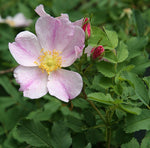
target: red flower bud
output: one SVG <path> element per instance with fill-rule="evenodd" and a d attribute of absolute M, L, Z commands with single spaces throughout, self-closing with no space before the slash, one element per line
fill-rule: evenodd
<path fill-rule="evenodd" d="M 92 58 L 94 59 L 98 58 L 99 60 L 102 59 L 103 55 L 104 49 L 102 45 L 100 45 L 100 46 L 92 48 L 91 52 L 92 54 Z"/>
<path fill-rule="evenodd" d="M 82 29 L 83 29 L 86 34 L 87 32 L 87 36 L 90 37 L 91 33 L 91 26 L 89 22 L 89 19 L 87 18 L 85 18 L 83 22 L 83 24 Z"/>

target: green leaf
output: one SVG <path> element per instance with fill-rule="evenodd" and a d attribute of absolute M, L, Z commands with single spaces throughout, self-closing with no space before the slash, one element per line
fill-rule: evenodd
<path fill-rule="evenodd" d="M 134 8 L 133 15 L 135 20 L 137 31 L 139 36 L 143 36 L 144 34 L 145 28 L 145 24 L 143 19 L 141 15 L 141 12 L 139 10 L 135 10 Z"/>
<path fill-rule="evenodd" d="M 131 60 L 131 64 L 135 65 L 135 66 L 132 71 L 133 72 L 137 74 L 144 74 L 144 73 L 147 67 L 148 68 L 150 65 L 150 59 L 149 61 L 148 56 L 144 56 L 146 55 L 142 56 L 138 56 L 134 58 Z"/>
<path fill-rule="evenodd" d="M 150 130 L 150 110 L 148 110 L 144 109 L 141 114 L 137 116 L 138 115 L 131 115 L 127 116 L 125 126 L 125 131 L 128 133 L 130 133 L 144 129 L 146 130 Z"/>
<path fill-rule="evenodd" d="M 135 138 L 133 138 L 129 143 L 123 144 L 122 143 L 121 148 L 140 148 L 139 144 Z"/>
<path fill-rule="evenodd" d="M 89 108 L 89 104 L 85 99 L 79 98 L 77 99 L 73 99 L 72 102 L 74 107 L 76 107 L 80 108 L 84 110 L 84 109 Z"/>
<path fill-rule="evenodd" d="M 96 64 L 98 65 L 96 65 L 98 70 L 98 72 L 100 72 L 105 76 L 110 78 L 115 76 L 115 65 L 111 63 L 103 61 L 100 62 Z"/>
<path fill-rule="evenodd" d="M 141 52 L 147 44 L 148 42 L 148 38 L 146 37 L 137 37 L 139 38 L 135 37 L 131 37 L 133 38 L 128 39 L 127 44 L 128 48 L 129 52 L 128 50 L 129 54 L 128 59 L 131 59 L 139 55 L 141 55 Z"/>
<path fill-rule="evenodd" d="M 42 146 L 47 147 L 51 147 L 50 138 L 48 131 L 40 122 L 35 122 L 31 120 L 22 120 L 18 125 L 16 129 L 16 135 L 17 135 L 16 137 L 21 140 L 24 141 L 29 144 L 33 146 L 40 147 Z"/>
<path fill-rule="evenodd" d="M 148 132 L 142 141 L 141 146 L 140 148 L 149 148 L 150 144 L 150 132 Z"/>
<path fill-rule="evenodd" d="M 129 72 L 125 72 L 124 75 L 125 79 L 131 83 L 134 87 L 135 91 L 136 94 L 143 103 L 147 106 L 149 102 L 149 99 L 148 92 L 144 83 L 142 80 L 142 79 L 139 78 L 136 74 Z"/>
<path fill-rule="evenodd" d="M 51 133 L 51 135 L 52 139 L 51 137 L 53 147 L 56 148 L 69 148 L 72 142 L 72 139 L 69 131 L 68 128 L 65 127 L 63 122 L 54 122 Z"/>
<path fill-rule="evenodd" d="M 96 125 L 96 121 L 95 116 L 91 111 L 92 110 L 86 110 L 84 111 L 84 115 L 85 121 L 86 123 L 89 127 L 94 126 Z"/>
<path fill-rule="evenodd" d="M 44 110 L 43 108 L 36 110 L 32 112 L 28 115 L 27 119 L 33 119 L 38 121 L 42 121 L 49 120 L 54 113 L 58 110 L 61 105 L 61 103 L 57 101 L 51 101 L 49 102 L 44 105 Z"/>
<path fill-rule="evenodd" d="M 106 95 L 100 92 L 98 92 L 94 93 L 88 94 L 88 99 L 91 100 L 99 102 L 105 104 L 111 105 L 115 102 L 114 101 L 110 94 L 108 94 Z"/>
<path fill-rule="evenodd" d="M 0 97 L 0 107 L 1 109 L 5 109 L 5 108 L 15 104 L 18 102 L 13 98 L 11 97 Z"/>
<path fill-rule="evenodd" d="M 106 46 L 109 42 L 108 38 L 107 40 L 107 35 L 106 34 L 103 30 L 98 27 L 92 26 L 91 29 L 92 32 L 90 37 L 88 41 L 88 44 L 94 47 L 95 46 L 101 45 Z"/>
<path fill-rule="evenodd" d="M 129 113 L 137 115 L 141 114 L 142 110 L 140 108 L 131 106 L 130 105 L 126 105 L 120 104 L 119 107 L 123 110 Z"/>
<path fill-rule="evenodd" d="M 115 55 L 115 51 L 113 50 L 107 50 L 109 51 L 105 50 L 104 60 L 105 59 L 106 59 L 110 62 L 113 63 L 117 63 L 117 56 Z"/>
<path fill-rule="evenodd" d="M 106 34 L 108 39 L 111 44 L 111 46 L 114 50 L 118 45 L 118 36 L 116 32 L 115 31 L 111 31 L 104 28 Z"/>
<path fill-rule="evenodd" d="M 83 133 L 78 133 L 80 134 L 76 134 L 73 138 L 72 143 L 72 148 L 82 148 L 86 146 L 86 141 L 85 137 Z"/>
<path fill-rule="evenodd" d="M 95 143 L 99 142 L 99 139 L 103 139 L 102 138 L 101 132 L 97 129 L 89 129 L 86 133 L 86 137 L 88 141 L 89 142 L 93 144 L 97 144 Z"/>
<path fill-rule="evenodd" d="M 126 58 L 127 60 L 128 54 L 128 50 L 126 45 L 122 42 L 120 42 L 119 47 L 117 49 L 117 58 L 118 62 L 117 60 L 118 63 L 123 62 Z"/>
<path fill-rule="evenodd" d="M 10 80 L 5 76 L 1 76 L 0 79 L 0 83 L 4 88 L 8 94 L 9 94 L 15 98 L 19 96 L 19 94 L 15 87 L 11 84 Z"/>
<path fill-rule="evenodd" d="M 113 87 L 112 79 L 110 78 L 109 78 L 102 76 L 101 77 L 98 75 L 97 74 L 94 78 L 93 83 L 92 81 L 92 86 L 91 87 L 96 90 L 98 90 L 98 87 L 100 91 L 101 89 L 102 88 L 107 89 L 111 87 Z"/>
<path fill-rule="evenodd" d="M 26 109 L 21 105 L 16 105 L 18 104 L 11 106 L 9 106 L 11 107 L 6 110 L 0 110 L 0 123 L 5 126 L 2 127 L 6 130 L 4 131 L 7 132 L 13 128 L 14 128 L 14 127 L 20 119 L 21 118 L 23 118 L 28 112 L 28 110 L 24 110 Z"/>
<path fill-rule="evenodd" d="M 81 119 L 78 119 L 72 116 L 68 116 L 67 119 L 67 123 L 66 121 L 65 126 L 71 129 L 76 132 L 80 132 L 81 131 L 84 124 L 83 123 Z"/>

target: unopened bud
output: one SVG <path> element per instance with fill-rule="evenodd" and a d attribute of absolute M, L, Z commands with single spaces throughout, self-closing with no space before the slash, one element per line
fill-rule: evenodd
<path fill-rule="evenodd" d="M 102 59 L 103 55 L 104 49 L 102 45 L 100 45 L 100 46 L 92 48 L 91 53 L 92 53 L 92 57 L 93 59 L 97 59 L 98 57 L 99 60 Z"/>
<path fill-rule="evenodd" d="M 83 24 L 82 28 L 88 37 L 89 38 L 91 34 L 91 26 L 88 18 L 85 18 L 83 22 Z"/>

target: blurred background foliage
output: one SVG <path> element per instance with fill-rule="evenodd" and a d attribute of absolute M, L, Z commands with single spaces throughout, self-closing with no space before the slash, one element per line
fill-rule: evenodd
<path fill-rule="evenodd" d="M 86 138 L 82 133 L 78 133 L 83 125 L 84 125 L 80 116 L 79 112 L 84 110 L 84 117 L 88 126 L 92 126 L 95 125 L 95 120 L 93 114 L 88 113 L 89 107 L 83 99 L 77 99 L 73 100 L 73 104 L 77 112 L 73 111 L 71 113 L 68 107 L 71 108 L 71 104 L 66 105 L 48 95 L 44 96 L 44 99 L 32 100 L 22 97 L 22 93 L 17 91 L 19 87 L 16 83 L 13 77 L 13 72 L 3 74 L 4 70 L 12 71 L 12 69 L 18 65 L 12 57 L 8 48 L 8 43 L 14 41 L 16 35 L 21 31 L 28 30 L 35 33 L 35 23 L 39 16 L 35 13 L 34 9 L 40 4 L 44 5 L 46 12 L 53 16 L 60 16 L 61 13 L 68 13 L 71 21 L 74 21 L 88 16 L 91 20 L 91 24 L 96 26 L 109 28 L 114 30 L 118 33 L 119 39 L 125 42 L 134 49 L 137 45 L 145 48 L 146 51 L 150 52 L 150 0 L 74 0 L 4 0 L 0 0 L 0 14 L 4 19 L 8 16 L 13 16 L 18 13 L 21 12 L 29 19 L 33 20 L 32 24 L 27 27 L 13 28 L 5 24 L 0 24 L 0 148 L 20 148 L 36 146 L 46 147 L 50 147 L 51 143 L 47 142 L 50 136 L 45 136 L 42 131 L 48 133 L 51 129 L 51 134 L 53 138 L 52 145 L 57 148 L 67 148 L 71 142 L 71 136 L 69 131 L 68 133 L 68 128 L 73 131 L 72 136 L 73 148 L 85 147 L 90 148 L 91 146 L 88 142 L 94 144 L 98 141 L 99 137 L 104 140 L 103 135 L 95 129 L 86 130 Z M 25 132 L 26 135 L 31 134 L 26 128 L 34 127 L 32 131 L 46 141 L 40 141 L 34 134 L 31 139 L 19 137 L 21 135 Z M 19 133 L 15 132 L 15 126 L 19 123 L 17 122 L 25 117 L 29 120 L 22 120 L 20 127 L 18 125 Z M 132 39 L 128 41 L 129 37 L 135 37 L 144 37 L 142 41 Z M 117 144 L 126 142 L 130 138 L 123 138 L 121 137 Z M 57 138 L 64 144 L 60 146 L 56 139 Z M 54 122 L 58 120 L 62 120 L 62 122 Z M 144 59 L 139 59 L 139 61 L 144 60 Z M 49 125 L 46 121 L 49 120 Z M 120 130 L 117 134 L 119 135 Z"/>

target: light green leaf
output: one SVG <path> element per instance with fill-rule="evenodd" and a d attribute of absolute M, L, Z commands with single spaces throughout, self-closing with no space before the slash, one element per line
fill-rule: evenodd
<path fill-rule="evenodd" d="M 122 143 L 121 148 L 140 148 L 139 144 L 135 138 L 133 138 L 129 143 L 123 144 Z"/>
<path fill-rule="evenodd" d="M 63 123 L 64 122 L 60 122 L 58 123 L 54 122 L 51 133 L 51 135 L 52 139 L 51 137 L 53 147 L 56 148 L 69 148 L 72 142 L 72 139 L 69 131 L 68 128 L 65 127 Z"/>
<path fill-rule="evenodd" d="M 40 147 L 42 146 L 47 147 L 51 147 L 50 138 L 48 131 L 40 122 L 35 122 L 31 120 L 25 120 L 21 121 L 18 125 L 16 129 L 16 132 L 15 137 L 16 137 L 22 141 L 24 141 L 29 144 L 33 146 Z"/>
<path fill-rule="evenodd" d="M 120 42 L 119 47 L 117 49 L 117 58 L 118 62 L 117 60 L 118 63 L 123 62 L 126 58 L 127 60 L 128 54 L 128 50 L 126 45 L 122 42 Z"/>
<path fill-rule="evenodd" d="M 105 31 L 108 39 L 111 44 L 111 46 L 114 50 L 118 45 L 118 36 L 116 32 L 115 31 L 111 31 L 104 28 Z"/>
<path fill-rule="evenodd" d="M 146 37 L 137 37 L 139 38 L 135 37 L 131 37 L 133 38 L 128 39 L 127 44 L 128 48 L 129 52 L 128 50 L 129 54 L 128 59 L 134 58 L 135 57 L 142 54 L 141 53 L 141 52 L 147 44 L 148 42 L 148 38 Z"/>
<path fill-rule="evenodd" d="M 115 51 L 114 50 L 110 50 L 106 51 L 105 49 L 105 52 L 104 59 L 106 59 L 110 62 L 113 63 L 117 63 L 117 56 L 115 55 Z"/>
<path fill-rule="evenodd" d="M 144 129 L 146 130 L 150 130 L 150 110 L 145 110 L 147 109 L 143 110 L 141 114 L 139 115 L 129 115 L 126 119 L 125 127 L 125 131 L 128 133 L 130 133 Z"/>
<path fill-rule="evenodd" d="M 102 61 L 98 63 L 97 64 L 97 68 L 99 72 L 100 72 L 105 76 L 110 78 L 115 76 L 115 65 L 111 63 L 103 61 Z"/>
<path fill-rule="evenodd" d="M 150 144 L 150 132 L 147 132 L 147 133 L 143 140 L 142 139 L 141 147 L 139 148 L 149 148 Z"/>
<path fill-rule="evenodd" d="M 149 98 L 150 99 L 148 95 L 148 90 L 147 90 L 145 85 L 143 81 L 141 81 L 143 80 L 139 78 L 136 74 L 129 72 L 125 72 L 124 75 L 125 79 L 130 82 L 133 86 L 135 90 L 136 95 L 137 95 L 142 102 L 147 106 L 149 102 Z"/>
<path fill-rule="evenodd" d="M 129 113 L 138 115 L 141 114 L 142 110 L 140 108 L 131 106 L 130 105 L 126 105 L 120 104 L 119 107 L 120 108 L 125 111 Z"/>
<path fill-rule="evenodd" d="M 101 45 L 105 45 L 106 46 L 109 42 L 108 38 L 107 40 L 107 35 L 106 34 L 103 30 L 98 27 L 94 27 L 96 26 L 92 27 L 91 26 L 91 31 L 92 31 L 91 35 L 88 41 L 88 44 L 94 47 L 95 46 Z"/>
<path fill-rule="evenodd" d="M 105 104 L 112 105 L 114 102 L 113 98 L 109 95 L 111 94 L 108 94 L 106 95 L 100 92 L 98 92 L 94 93 L 88 94 L 88 99 L 91 100 L 99 102 Z"/>

